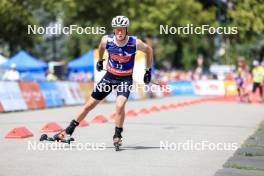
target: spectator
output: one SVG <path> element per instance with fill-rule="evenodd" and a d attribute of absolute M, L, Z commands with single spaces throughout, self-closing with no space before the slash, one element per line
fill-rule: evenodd
<path fill-rule="evenodd" d="M 258 88 L 259 90 L 259 92 L 261 100 L 264 102 L 263 91 L 262 85 L 264 78 L 264 69 L 259 62 L 260 61 L 255 60 L 254 59 L 253 64 L 254 67 L 252 71 L 253 79 L 253 84 L 252 93 L 255 94 L 257 90 Z"/>
<path fill-rule="evenodd" d="M 57 76 L 55 75 L 53 70 L 49 70 L 47 76 L 47 80 L 50 81 L 56 81 L 57 80 Z"/>
<path fill-rule="evenodd" d="M 2 79 L 8 81 L 16 81 L 20 80 L 20 75 L 18 71 L 16 69 L 16 64 L 12 63 L 14 64 L 11 64 L 10 69 L 5 72 L 5 74 L 4 74 Z"/>

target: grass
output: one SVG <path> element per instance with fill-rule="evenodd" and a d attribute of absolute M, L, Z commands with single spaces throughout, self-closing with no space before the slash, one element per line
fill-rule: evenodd
<path fill-rule="evenodd" d="M 229 165 L 224 165 L 225 168 L 232 168 L 244 170 L 249 170 L 260 171 L 264 172 L 264 168 L 253 167 L 249 166 L 243 166 L 235 164 L 227 164 Z"/>
<path fill-rule="evenodd" d="M 252 147 L 258 149 L 264 149 L 264 146 L 263 145 L 249 144 L 244 144 L 241 146 L 246 147 Z"/>
<path fill-rule="evenodd" d="M 264 154 L 253 153 L 247 152 L 242 152 L 237 155 L 241 156 L 252 157 L 264 157 Z"/>

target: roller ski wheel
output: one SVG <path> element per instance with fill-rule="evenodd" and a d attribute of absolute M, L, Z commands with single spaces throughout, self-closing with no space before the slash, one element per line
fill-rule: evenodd
<path fill-rule="evenodd" d="M 122 138 L 118 137 L 114 137 L 116 138 L 113 138 L 113 144 L 115 148 L 115 151 L 119 151 L 120 150 L 120 146 L 122 146 Z"/>
<path fill-rule="evenodd" d="M 42 134 L 40 138 L 40 141 L 50 141 L 55 142 L 53 141 L 59 142 L 66 143 L 70 144 L 73 140 L 74 142 L 74 138 L 71 137 L 64 132 L 66 131 L 62 131 L 60 132 L 57 134 L 56 134 L 52 137 L 50 137 L 46 134 Z"/>
<path fill-rule="evenodd" d="M 40 138 L 40 141 L 56 141 L 51 137 L 50 137 L 46 134 L 42 134 Z"/>

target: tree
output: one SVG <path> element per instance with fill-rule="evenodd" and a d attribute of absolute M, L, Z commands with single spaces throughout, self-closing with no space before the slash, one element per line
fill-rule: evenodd
<path fill-rule="evenodd" d="M 1 44 L 5 43 L 9 46 L 10 54 L 14 54 L 18 49 L 23 48 L 32 48 L 34 44 L 39 39 L 27 34 L 27 25 L 30 24 L 35 24 L 35 20 L 31 12 L 31 7 L 26 1 L 6 0 L 1 0 L 0 3 L 0 22 L 1 26 L 0 31 L 0 41 L 3 43 Z"/>
<path fill-rule="evenodd" d="M 248 60 L 257 59 L 261 60 L 264 59 L 264 53 L 263 55 L 264 47 L 264 15 L 263 13 L 264 9 L 264 5 L 263 0 L 244 0 L 238 1 L 232 0 L 231 6 L 228 11 L 228 15 L 231 21 L 229 26 L 234 26 L 238 27 L 239 32 L 237 36 L 231 38 L 232 46 L 231 44 L 231 49 L 234 55 L 245 55 Z"/>

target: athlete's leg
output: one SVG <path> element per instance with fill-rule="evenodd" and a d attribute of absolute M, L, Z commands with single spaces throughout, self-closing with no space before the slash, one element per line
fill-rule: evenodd
<path fill-rule="evenodd" d="M 123 127 L 125 116 L 125 105 L 127 101 L 127 97 L 123 96 L 124 95 L 121 95 L 117 96 L 116 104 L 116 108 L 115 125 L 116 123 L 115 132 L 113 138 L 113 142 L 114 146 L 118 146 L 122 145 L 122 135 L 121 135 L 123 131 Z"/>
<path fill-rule="evenodd" d="M 116 127 L 115 128 L 115 133 L 113 137 L 113 140 L 114 146 L 118 146 L 122 145 L 122 136 L 121 134 L 123 130 L 123 126 L 125 117 L 125 106 L 129 96 L 130 92 L 130 87 L 132 84 L 132 78 L 127 79 L 123 80 L 122 81 L 116 84 L 117 85 L 116 89 L 117 89 L 116 110 L 115 123 Z"/>
<path fill-rule="evenodd" d="M 263 88 L 261 82 L 259 85 L 259 91 L 261 100 L 263 101 Z"/>
<path fill-rule="evenodd" d="M 112 89 L 111 85 L 112 85 L 111 81 L 106 78 L 106 76 L 104 76 L 101 80 L 96 86 L 92 93 L 90 98 L 86 104 L 83 107 L 77 115 L 75 119 L 75 121 L 79 122 L 84 119 L 89 112 L 94 108 L 95 108 L 97 104 L 107 96 L 107 95 L 111 93 Z M 108 89 L 105 88 L 108 87 Z"/>
<path fill-rule="evenodd" d="M 121 128 L 123 128 L 124 121 L 125 115 L 125 105 L 127 101 L 127 97 L 123 96 L 124 95 L 119 95 L 118 97 L 117 95 L 116 104 L 116 114 L 115 121 L 116 127 Z"/>
<path fill-rule="evenodd" d="M 130 90 L 132 83 L 132 79 L 128 79 L 119 83 L 117 89 L 116 109 L 116 114 L 115 121 L 116 127 L 121 128 L 123 128 L 123 126 L 125 115 L 125 106 L 127 101 L 130 94 Z"/>
<path fill-rule="evenodd" d="M 90 97 L 90 98 L 87 102 L 82 108 L 77 115 L 74 120 L 78 122 L 82 121 L 90 111 L 96 107 L 96 105 L 102 100 L 98 100 L 92 97 Z"/>
<path fill-rule="evenodd" d="M 254 95 L 258 87 L 258 83 L 254 82 L 253 85 L 252 92 Z"/>
<path fill-rule="evenodd" d="M 242 100 L 241 91 L 241 87 L 238 87 L 237 90 L 239 99 L 240 99 L 241 102 Z"/>
<path fill-rule="evenodd" d="M 94 108 L 95 108 L 97 104 L 107 96 L 112 91 L 111 86 L 111 81 L 110 81 L 104 76 L 101 80 L 96 86 L 92 93 L 90 98 L 87 102 L 82 108 L 75 118 L 76 119 L 73 119 L 69 125 L 65 130 L 66 131 L 58 134 L 59 138 L 63 138 L 65 136 L 64 132 L 65 133 L 68 135 L 72 135 L 76 127 L 78 126 L 80 121 L 84 119 L 89 112 Z M 108 91 L 105 91 L 104 87 L 108 85 L 109 87 Z"/>
<path fill-rule="evenodd" d="M 251 102 L 249 94 L 246 88 L 244 87 L 242 87 L 242 91 L 243 99 L 247 98 L 246 99 L 246 100 L 249 104 Z"/>
<path fill-rule="evenodd" d="M 64 139 L 65 135 L 72 135 L 75 129 L 79 124 L 79 122 L 85 118 L 86 116 L 101 100 L 98 100 L 92 97 L 90 97 L 90 98 L 77 115 L 75 119 L 73 119 L 65 130 L 55 135 L 57 137 L 61 139 Z"/>

